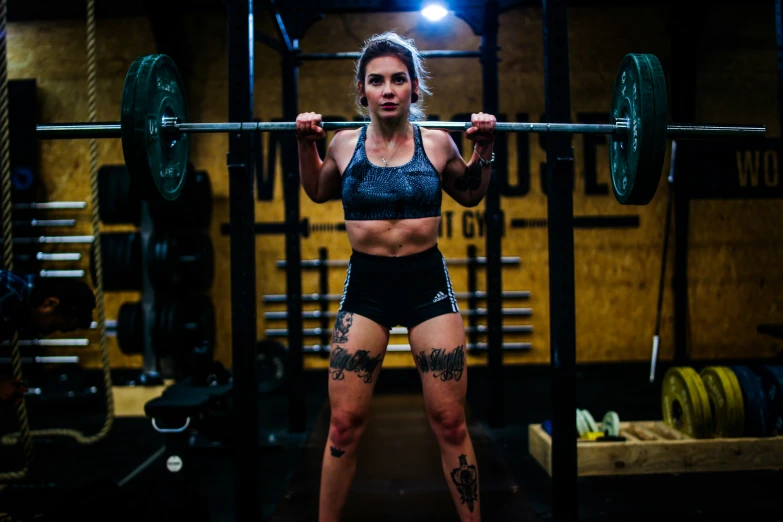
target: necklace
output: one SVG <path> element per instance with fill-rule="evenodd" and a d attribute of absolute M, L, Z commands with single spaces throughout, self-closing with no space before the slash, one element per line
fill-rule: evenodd
<path fill-rule="evenodd" d="M 388 167 L 388 163 L 394 156 L 401 145 L 405 140 L 406 137 L 407 139 L 407 126 L 406 129 L 406 133 L 405 138 L 403 138 L 394 150 L 394 151 L 387 162 L 386 158 L 382 156 L 381 159 L 384 165 L 384 167 Z M 373 140 L 376 144 L 376 147 L 380 148 L 378 144 L 377 137 L 376 139 L 374 132 L 373 135 Z"/>

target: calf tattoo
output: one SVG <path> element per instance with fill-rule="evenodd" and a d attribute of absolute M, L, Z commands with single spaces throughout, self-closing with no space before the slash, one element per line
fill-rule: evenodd
<path fill-rule="evenodd" d="M 370 357 L 368 350 L 358 350 L 353 354 L 341 347 L 337 346 L 332 350 L 330 358 L 330 373 L 333 380 L 344 380 L 346 371 L 355 372 L 366 383 L 371 383 L 374 371 L 382 359 L 381 355 L 374 357 Z"/>
<path fill-rule="evenodd" d="M 460 381 L 464 368 L 464 346 L 460 345 L 455 348 L 449 353 L 446 349 L 434 348 L 428 357 L 424 352 L 420 352 L 416 359 L 416 363 L 422 373 L 433 372 L 433 376 L 443 381 L 453 380 Z"/>
<path fill-rule="evenodd" d="M 467 505 L 469 510 L 473 513 L 475 501 L 478 499 L 478 473 L 475 465 L 468 465 L 466 455 L 459 455 L 459 460 L 460 466 L 451 471 L 451 478 L 460 494 L 462 503 Z"/>
<path fill-rule="evenodd" d="M 332 342 L 336 344 L 345 344 L 348 340 L 348 333 L 352 323 L 353 317 L 353 313 L 349 312 L 339 311 L 337 315 L 333 332 Z"/>
<path fill-rule="evenodd" d="M 345 450 L 341 450 L 332 446 L 330 446 L 330 448 L 331 456 L 337 458 L 341 457 L 345 452 Z"/>

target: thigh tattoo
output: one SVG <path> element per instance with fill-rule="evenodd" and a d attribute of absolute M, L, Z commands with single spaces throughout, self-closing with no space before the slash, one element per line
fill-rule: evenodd
<path fill-rule="evenodd" d="M 336 344 L 345 344 L 348 340 L 348 333 L 352 323 L 353 317 L 353 313 L 349 312 L 339 311 L 337 315 L 333 332 L 332 342 Z"/>
<path fill-rule="evenodd" d="M 416 358 L 416 364 L 421 373 L 426 373 L 433 372 L 433 377 L 438 378 L 442 381 L 454 380 L 458 382 L 461 378 L 464 370 L 464 345 L 456 346 L 450 353 L 447 349 L 435 348 L 427 355 L 424 351 L 420 352 Z"/>
<path fill-rule="evenodd" d="M 346 371 L 350 372 L 354 372 L 366 383 L 372 383 L 373 373 L 383 358 L 380 354 L 372 358 L 368 350 L 357 350 L 356 353 L 352 353 L 339 346 L 333 348 L 330 357 L 330 374 L 333 380 L 344 380 Z"/>

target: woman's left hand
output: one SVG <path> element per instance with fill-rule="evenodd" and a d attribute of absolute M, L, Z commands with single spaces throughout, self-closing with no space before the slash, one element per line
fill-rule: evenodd
<path fill-rule="evenodd" d="M 493 115 L 480 112 L 472 114 L 471 119 L 472 127 L 466 130 L 466 134 L 467 138 L 478 143 L 489 143 L 494 141 L 494 131 L 496 119 L 494 115 Z"/>

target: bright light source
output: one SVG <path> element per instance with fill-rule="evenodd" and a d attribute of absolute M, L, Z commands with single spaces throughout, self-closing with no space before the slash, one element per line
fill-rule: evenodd
<path fill-rule="evenodd" d="M 439 4 L 430 4 L 422 9 L 422 15 L 429 20 L 435 22 L 439 21 L 446 16 L 448 12 L 444 6 Z"/>

